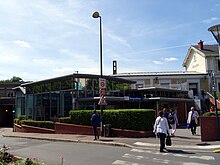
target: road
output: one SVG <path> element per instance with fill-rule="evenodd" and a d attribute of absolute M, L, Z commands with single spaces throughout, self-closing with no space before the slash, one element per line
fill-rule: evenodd
<path fill-rule="evenodd" d="M 87 144 L 68 142 L 56 142 L 52 141 L 38 140 L 19 138 L 14 138 L 4 137 L 0 136 L 1 145 L 4 144 L 11 147 L 9 152 L 19 156 L 26 157 L 37 158 L 44 161 L 46 165 L 56 165 L 61 162 L 63 157 L 63 164 L 66 165 L 131 165 L 160 165 L 164 164 L 175 165 L 209 165 L 219 165 L 220 157 L 218 153 L 206 152 L 203 150 L 189 150 L 185 148 L 174 149 L 173 150 L 171 146 L 168 153 L 162 153 L 158 152 L 158 148 L 152 147 L 137 146 L 136 148 L 131 149 L 131 148 L 111 146 L 106 145 L 94 144 Z"/>

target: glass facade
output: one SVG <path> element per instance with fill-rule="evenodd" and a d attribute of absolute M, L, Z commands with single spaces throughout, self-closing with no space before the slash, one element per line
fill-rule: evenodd
<path fill-rule="evenodd" d="M 55 80 L 38 82 L 36 83 L 32 83 L 24 85 L 26 89 L 26 94 L 22 96 L 18 95 L 16 97 L 16 116 L 22 115 L 26 115 L 27 119 L 42 120 L 51 120 L 56 118 L 65 116 L 69 116 L 69 111 L 75 109 L 93 109 L 97 104 L 97 100 L 94 100 L 94 97 L 99 97 L 99 75 L 94 78 L 88 77 L 76 77 L 70 76 L 67 78 L 59 78 Z M 112 96 L 121 97 L 125 96 L 126 92 L 125 91 L 129 89 L 130 83 L 124 83 L 122 79 L 121 82 L 119 82 L 106 79 L 107 88 L 106 91 L 106 96 Z M 84 101 L 79 101 L 80 99 L 91 100 L 83 102 Z"/>

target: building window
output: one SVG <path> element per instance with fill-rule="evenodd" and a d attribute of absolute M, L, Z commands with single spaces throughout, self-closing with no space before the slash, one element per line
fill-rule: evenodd
<path fill-rule="evenodd" d="M 216 60 L 218 61 L 218 71 L 220 71 L 220 60 Z"/>

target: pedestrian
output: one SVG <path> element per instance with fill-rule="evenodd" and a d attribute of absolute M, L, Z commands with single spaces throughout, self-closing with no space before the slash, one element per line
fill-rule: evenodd
<path fill-rule="evenodd" d="M 168 135 L 169 137 L 169 127 L 167 119 L 164 117 L 163 116 L 163 111 L 159 111 L 158 116 L 155 121 L 154 128 L 153 132 L 154 132 L 156 136 L 160 138 L 160 152 L 165 152 L 165 140 Z"/>
<path fill-rule="evenodd" d="M 167 108 L 163 108 L 163 117 L 165 117 L 168 121 L 169 113 Z"/>
<path fill-rule="evenodd" d="M 192 135 L 196 135 L 196 129 L 198 122 L 199 115 L 197 111 L 196 111 L 194 107 L 191 107 L 191 111 L 189 111 L 188 115 L 187 124 L 189 124 L 189 128 L 191 128 L 191 131 Z"/>
<path fill-rule="evenodd" d="M 171 108 L 170 111 L 168 119 L 168 123 L 170 124 L 171 128 L 171 136 L 175 136 L 175 134 L 177 126 L 179 126 L 179 124 L 176 112 L 175 113 L 174 109 Z"/>
<path fill-rule="evenodd" d="M 215 112 L 214 106 L 211 106 L 210 108 L 210 112 Z"/>
<path fill-rule="evenodd" d="M 97 130 L 97 127 L 101 126 L 100 125 L 100 118 L 98 114 L 97 115 L 96 110 L 94 110 L 92 115 L 91 118 L 91 123 L 93 127 L 94 139 L 95 140 L 99 139 L 99 134 Z"/>
<path fill-rule="evenodd" d="M 167 119 L 170 130 L 171 128 L 171 126 L 168 120 L 169 116 L 169 113 L 167 108 L 163 108 L 163 117 L 165 117 Z"/>

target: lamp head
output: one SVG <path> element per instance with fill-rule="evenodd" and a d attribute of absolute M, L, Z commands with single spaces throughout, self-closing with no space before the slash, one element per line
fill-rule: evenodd
<path fill-rule="evenodd" d="M 215 25 L 209 28 L 208 27 L 208 31 L 210 31 L 211 32 L 218 43 L 220 46 L 220 23 L 219 25 Z"/>
<path fill-rule="evenodd" d="M 101 16 L 100 15 L 99 12 L 95 11 L 92 15 L 93 18 L 97 18 Z"/>

